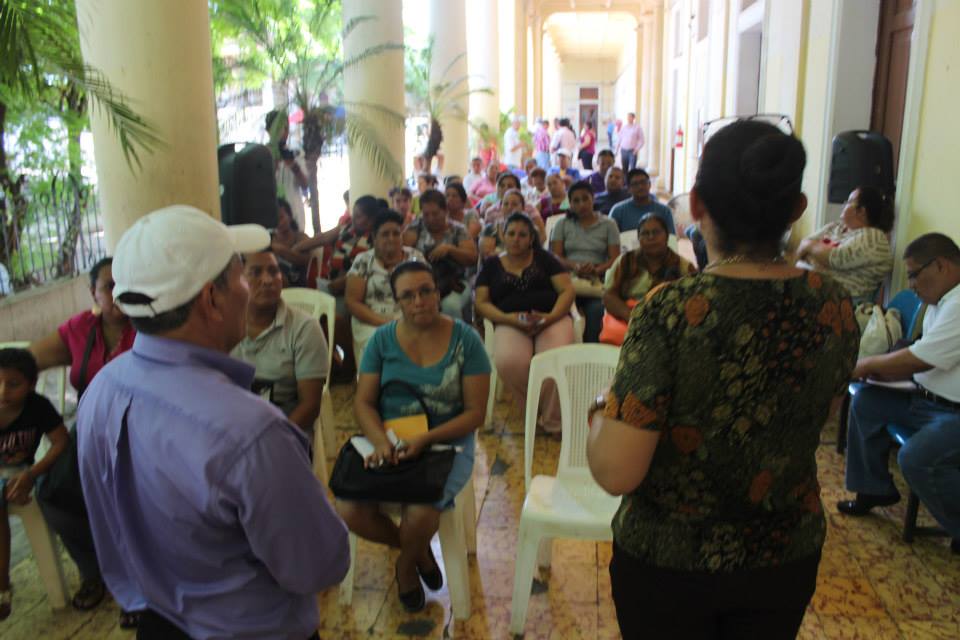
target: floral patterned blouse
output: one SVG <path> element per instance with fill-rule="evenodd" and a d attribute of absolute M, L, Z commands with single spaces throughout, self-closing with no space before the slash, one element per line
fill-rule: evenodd
<path fill-rule="evenodd" d="M 625 496 L 613 521 L 614 541 L 627 553 L 654 566 L 689 571 L 724 572 L 777 565 L 818 555 L 825 537 L 825 522 L 819 497 L 815 453 L 832 398 L 843 392 L 858 355 L 859 329 L 846 290 L 827 276 L 808 271 L 804 276 L 783 280 L 744 280 L 701 274 L 666 283 L 651 291 L 632 316 L 604 414 L 642 429 L 657 430 L 661 436 L 646 478 L 632 493 Z"/>

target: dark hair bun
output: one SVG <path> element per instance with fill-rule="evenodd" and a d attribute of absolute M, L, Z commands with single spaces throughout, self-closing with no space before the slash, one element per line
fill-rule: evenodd
<path fill-rule="evenodd" d="M 695 187 L 721 235 L 720 243 L 728 251 L 739 245 L 746 245 L 762 251 L 776 248 L 790 223 L 790 219 L 801 193 L 802 176 L 806 160 L 805 151 L 800 141 L 769 124 L 757 121 L 739 121 L 719 131 L 706 145 L 698 172 Z"/>

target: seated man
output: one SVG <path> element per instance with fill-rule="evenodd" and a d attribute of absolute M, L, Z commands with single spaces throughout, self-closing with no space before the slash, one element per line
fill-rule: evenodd
<path fill-rule="evenodd" d="M 597 196 L 606 189 L 605 179 L 608 171 L 615 164 L 615 158 L 613 152 L 609 149 L 602 149 L 597 156 L 597 169 L 589 176 L 588 181 L 595 195 L 595 201 Z M 622 185 L 622 174 L 621 176 L 621 187 Z"/>
<path fill-rule="evenodd" d="M 838 503 L 840 513 L 856 516 L 865 515 L 873 507 L 894 504 L 900 497 L 887 467 L 888 453 L 892 442 L 885 425 L 892 423 L 915 431 L 914 436 L 899 450 L 898 463 L 908 484 L 935 518 L 953 537 L 952 549 L 960 554 L 960 285 L 960 248 L 946 235 L 931 233 L 918 238 L 907 246 L 904 256 L 910 284 L 921 300 L 929 305 L 924 317 L 922 338 L 911 346 L 888 354 L 861 358 L 852 377 L 885 380 L 913 380 L 917 385 L 915 391 L 907 392 L 869 385 L 856 394 L 852 402 L 848 439 L 846 481 L 847 489 L 856 492 L 856 499 Z"/>
<path fill-rule="evenodd" d="M 571 166 L 572 158 L 570 151 L 561 148 L 557 152 L 557 165 L 550 168 L 547 175 L 558 174 L 566 183 L 571 184 L 580 180 L 580 174 L 579 170 Z"/>
<path fill-rule="evenodd" d="M 254 391 L 281 409 L 290 421 L 308 433 L 312 433 L 314 423 L 319 413 L 323 386 L 328 373 L 328 346 L 318 321 L 301 310 L 286 306 L 281 298 L 282 281 L 279 266 L 275 256 L 270 250 L 244 255 L 244 273 L 249 285 L 250 293 L 246 317 L 246 335 L 231 351 L 232 356 L 255 366 Z"/>
<path fill-rule="evenodd" d="M 606 190 L 597 194 L 594 201 L 595 210 L 605 215 L 609 215 L 613 207 L 621 202 L 630 198 L 631 196 L 630 192 L 623 187 L 624 181 L 624 175 L 623 168 L 612 166 L 607 170 L 605 182 Z"/>
<path fill-rule="evenodd" d="M 635 230 L 638 226 L 641 218 L 647 213 L 652 212 L 658 215 L 667 223 L 670 234 L 675 236 L 676 232 L 672 212 L 667 206 L 657 202 L 651 193 L 651 183 L 649 175 L 644 169 L 634 168 L 627 173 L 627 185 L 632 198 L 616 205 L 612 208 L 609 215 L 616 221 L 620 232 Z"/>

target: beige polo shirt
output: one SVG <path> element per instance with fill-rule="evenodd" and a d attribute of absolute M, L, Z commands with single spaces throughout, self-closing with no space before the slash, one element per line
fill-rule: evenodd
<path fill-rule="evenodd" d="M 254 390 L 283 410 L 288 415 L 298 404 L 297 382 L 302 380 L 325 379 L 328 374 L 328 347 L 320 326 L 317 320 L 303 311 L 287 306 L 281 301 L 273 323 L 255 338 L 246 337 L 232 350 L 231 355 L 256 367 Z"/>

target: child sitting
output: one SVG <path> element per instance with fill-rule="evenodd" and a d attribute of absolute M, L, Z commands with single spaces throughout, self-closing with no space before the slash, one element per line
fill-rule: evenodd
<path fill-rule="evenodd" d="M 7 511 L 7 503 L 22 505 L 29 503 L 36 479 L 48 470 L 67 445 L 69 437 L 62 418 L 47 399 L 34 391 L 38 376 L 37 364 L 31 353 L 24 349 L 9 349 L 0 349 L 0 620 L 6 619 L 11 613 L 11 593 L 9 577 L 11 535 Z M 35 463 L 34 458 L 41 437 L 46 433 L 52 444 L 42 459 Z"/>

